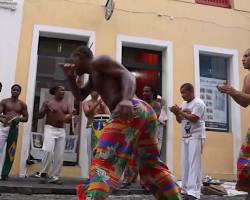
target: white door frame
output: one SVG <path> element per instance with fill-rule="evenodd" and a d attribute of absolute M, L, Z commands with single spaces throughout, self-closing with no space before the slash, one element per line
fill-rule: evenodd
<path fill-rule="evenodd" d="M 159 40 L 148 38 L 128 36 L 122 35 L 117 35 L 116 56 L 116 60 L 121 63 L 122 59 L 122 46 L 140 48 L 154 50 L 162 51 L 162 96 L 166 101 L 169 108 L 173 103 L 173 46 L 172 42 L 168 41 Z M 170 170 L 173 170 L 173 121 L 172 114 L 168 113 L 167 136 L 167 153 L 165 159 Z"/>
<path fill-rule="evenodd" d="M 199 57 L 200 53 L 204 53 L 209 55 L 222 56 L 228 58 L 229 58 L 229 82 L 232 86 L 238 90 L 239 90 L 239 76 L 238 55 L 238 51 L 235 49 L 229 49 L 199 45 L 194 45 L 194 50 L 195 72 L 195 88 L 196 96 L 200 97 L 200 67 L 199 62 L 200 64 Z M 237 171 L 236 164 L 239 153 L 241 142 L 241 123 L 240 106 L 231 98 L 228 100 L 230 101 L 230 105 L 229 109 L 230 115 L 229 123 L 231 124 L 231 131 L 233 134 L 233 149 L 234 151 L 233 156 L 234 164 L 233 162 L 234 168 L 234 173 L 235 175 Z"/>
<path fill-rule="evenodd" d="M 28 122 L 24 124 L 22 142 L 21 152 L 20 167 L 19 176 L 24 177 L 26 174 L 26 161 L 28 157 L 29 153 L 30 145 L 30 139 L 32 123 L 33 113 L 33 109 L 35 89 L 37 69 L 38 49 L 39 37 L 42 36 L 58 38 L 65 39 L 72 39 L 77 40 L 88 41 L 88 44 L 92 44 L 91 50 L 95 54 L 95 31 L 87 31 L 78 29 L 74 29 L 61 27 L 41 25 L 34 25 L 33 34 L 31 53 L 30 59 L 29 72 L 27 87 L 26 101 L 28 109 L 29 117 Z M 81 173 L 83 177 L 86 174 L 83 170 L 88 167 L 85 167 L 84 158 L 86 158 L 86 151 L 84 146 L 80 144 L 79 155 L 79 164 L 82 168 Z M 83 132 L 81 127 L 81 134 L 80 138 L 84 138 Z M 84 126 L 84 124 L 81 125 Z M 87 120 L 82 120 L 85 121 Z"/>

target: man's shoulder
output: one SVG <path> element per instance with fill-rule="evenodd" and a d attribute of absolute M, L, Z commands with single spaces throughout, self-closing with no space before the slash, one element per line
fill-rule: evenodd
<path fill-rule="evenodd" d="M 11 98 L 4 98 L 6 99 L 2 99 L 1 102 L 2 103 L 4 104 L 10 102 Z"/>
<path fill-rule="evenodd" d="M 24 101 L 20 100 L 19 99 L 19 103 L 23 106 L 27 106 L 27 105 Z"/>
<path fill-rule="evenodd" d="M 154 100 L 153 99 L 153 103 L 156 108 L 157 106 L 157 109 L 161 109 L 161 107 L 160 103 Z"/>
<path fill-rule="evenodd" d="M 248 75 L 245 75 L 243 84 L 243 88 L 242 91 L 248 94 L 250 94 L 250 73 L 246 74 Z"/>
<path fill-rule="evenodd" d="M 197 97 L 195 98 L 196 102 L 204 104 L 204 102 L 201 98 Z"/>
<path fill-rule="evenodd" d="M 91 105 L 93 103 L 91 99 L 89 100 L 87 100 L 83 101 L 83 104 L 86 105 Z"/>
<path fill-rule="evenodd" d="M 104 65 L 110 62 L 112 62 L 112 58 L 110 56 L 106 55 L 103 55 L 96 57 L 92 62 L 94 66 Z"/>
<path fill-rule="evenodd" d="M 245 74 L 245 78 L 244 78 L 247 84 L 250 85 L 250 74 L 249 72 L 246 76 Z"/>
<path fill-rule="evenodd" d="M 203 100 L 197 97 L 195 99 L 195 103 L 200 105 L 205 106 L 205 104 Z"/>

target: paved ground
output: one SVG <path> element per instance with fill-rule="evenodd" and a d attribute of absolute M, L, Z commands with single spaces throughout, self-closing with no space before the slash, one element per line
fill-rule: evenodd
<path fill-rule="evenodd" d="M 77 200 L 76 196 L 70 195 L 28 195 L 14 194 L 10 194 L 6 193 L 1 195 L 0 198 L 2 200 Z M 154 200 L 154 198 L 150 195 L 125 195 L 121 196 L 110 196 L 109 200 Z M 243 196 L 228 197 L 228 196 L 223 197 L 213 196 L 204 196 L 200 199 L 203 200 L 245 200 L 245 197 Z"/>
<path fill-rule="evenodd" d="M 46 184 L 39 184 L 40 179 L 30 178 L 24 178 L 10 177 L 8 181 L 0 181 L 0 194 L 1 192 L 0 200 L 77 200 L 75 193 L 76 192 L 75 187 L 78 183 L 83 183 L 84 179 L 71 179 L 63 178 L 64 185 Z M 113 196 L 110 196 L 109 200 L 155 200 L 151 195 L 146 195 L 145 191 L 141 189 L 141 187 L 137 184 L 135 184 L 125 189 L 119 189 L 112 192 Z M 222 197 L 218 196 L 202 196 L 201 200 L 245 200 L 244 192 L 242 193 L 235 191 L 235 182 L 226 182 L 222 185 L 227 191 L 230 196 L 226 196 Z"/>

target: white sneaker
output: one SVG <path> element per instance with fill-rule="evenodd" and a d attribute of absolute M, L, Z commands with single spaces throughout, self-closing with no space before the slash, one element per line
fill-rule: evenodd
<path fill-rule="evenodd" d="M 48 181 L 48 183 L 58 184 L 62 184 L 63 183 L 60 179 L 59 177 L 55 176 L 51 177 L 50 177 Z"/>

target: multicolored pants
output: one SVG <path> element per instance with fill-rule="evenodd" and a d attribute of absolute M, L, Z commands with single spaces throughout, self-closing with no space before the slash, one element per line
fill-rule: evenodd
<path fill-rule="evenodd" d="M 240 191 L 244 191 L 250 193 L 250 129 L 249 129 L 244 142 L 243 143 L 241 147 L 240 154 L 237 164 L 237 180 L 236 189 Z"/>
<path fill-rule="evenodd" d="M 126 183 L 131 183 L 135 182 L 139 173 L 139 171 L 136 160 L 134 156 L 134 154 L 132 154 L 130 159 L 128 160 L 126 168 L 124 172 L 124 177 L 123 182 Z"/>
<path fill-rule="evenodd" d="M 173 176 L 164 163 L 159 158 L 159 154 L 158 143 L 156 135 L 157 117 L 150 105 L 138 99 L 133 99 L 132 102 L 134 106 L 135 115 L 133 120 L 129 121 L 124 121 L 118 118 L 116 118 L 114 114 L 108 125 L 104 127 L 103 131 L 96 149 L 96 153 L 92 161 L 90 172 L 90 184 L 86 186 L 79 186 L 77 192 L 79 199 L 103 200 L 107 198 L 113 188 L 119 187 L 119 180 L 123 172 L 132 153 L 135 155 L 136 161 L 138 163 L 139 173 L 146 188 L 153 193 L 157 200 L 181 200 L 180 189 L 175 182 Z"/>

